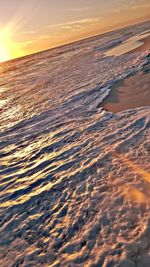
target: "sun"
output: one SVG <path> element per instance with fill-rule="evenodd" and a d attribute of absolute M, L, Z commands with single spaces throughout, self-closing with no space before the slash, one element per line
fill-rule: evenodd
<path fill-rule="evenodd" d="M 11 57 L 11 56 L 5 45 L 1 42 L 0 43 L 0 62 L 6 61 L 12 58 Z"/>
<path fill-rule="evenodd" d="M 22 55 L 22 53 L 18 47 L 18 46 L 12 39 L 11 34 L 7 31 L 9 30 L 2 30 L 4 31 L 0 31 L 0 62 L 6 61 L 11 59 L 14 58 L 18 57 Z"/>

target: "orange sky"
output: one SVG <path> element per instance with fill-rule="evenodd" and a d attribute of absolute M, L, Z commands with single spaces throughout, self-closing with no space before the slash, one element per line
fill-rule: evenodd
<path fill-rule="evenodd" d="M 2 61 L 43 50 L 90 36 L 114 29 L 115 28 L 146 19 L 150 18 L 150 1 L 148 0 L 100 0 L 60 0 L 21 0 L 6 0 L 4 1 L 0 1 L 0 61 Z"/>

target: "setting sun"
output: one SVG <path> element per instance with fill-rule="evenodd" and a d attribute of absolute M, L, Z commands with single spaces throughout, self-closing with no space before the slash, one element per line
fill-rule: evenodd
<path fill-rule="evenodd" d="M 0 32 L 0 62 L 8 60 L 12 58 L 18 57 L 22 55 L 21 51 L 20 50 L 15 42 L 12 41 L 11 36 L 7 30 L 2 30 L 4 31 Z"/>
<path fill-rule="evenodd" d="M 3 45 L 4 44 L 0 44 L 0 62 L 8 60 L 11 58 L 8 51 L 7 50 Z"/>

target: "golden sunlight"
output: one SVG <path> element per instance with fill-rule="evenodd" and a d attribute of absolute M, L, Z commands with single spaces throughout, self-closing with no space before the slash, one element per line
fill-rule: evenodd
<path fill-rule="evenodd" d="M 16 43 L 12 41 L 10 34 L 8 31 L 9 30 L 4 30 L 0 32 L 0 62 L 6 61 L 11 59 L 14 58 L 18 57 L 22 55 L 22 53 L 19 48 L 17 44 Z"/>

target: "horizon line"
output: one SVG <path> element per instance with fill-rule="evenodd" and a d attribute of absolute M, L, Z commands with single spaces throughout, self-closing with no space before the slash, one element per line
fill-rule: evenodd
<path fill-rule="evenodd" d="M 92 35 L 90 35 L 84 38 L 78 39 L 74 41 L 70 42 L 66 42 L 66 43 L 50 47 L 43 50 L 39 50 L 39 51 L 31 53 L 21 56 L 10 59 L 3 61 L 0 62 L 0 65 L 4 63 L 12 62 L 12 61 L 24 59 L 25 58 L 34 55 L 51 50 L 52 50 L 66 46 L 71 45 L 77 43 L 81 41 L 87 40 L 93 38 L 97 36 L 99 36 L 116 31 L 118 30 L 127 28 L 131 26 L 137 25 L 135 21 L 132 20 L 125 23 L 127 23 L 126 25 L 118 24 L 114 25 L 114 26 L 110 31 L 110 27 L 104 28 L 108 30 L 105 31 L 105 30 L 100 33 Z M 141 19 L 140 17 L 141 21 L 138 22 L 138 25 L 144 23 L 145 21 L 145 23 L 150 21 L 150 19 L 145 19 L 144 20 L 145 17 L 142 17 Z M 142 19 L 144 19 L 143 21 Z"/>

